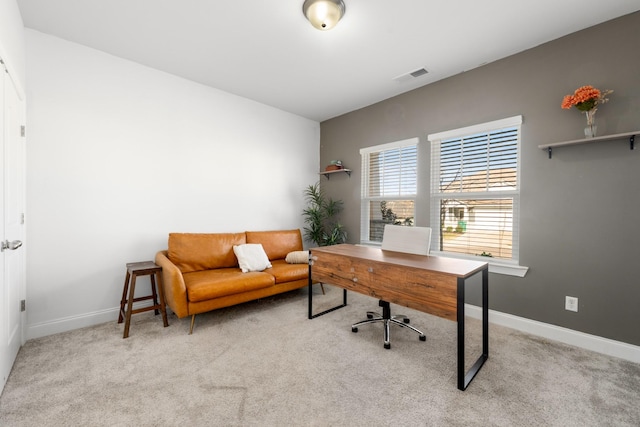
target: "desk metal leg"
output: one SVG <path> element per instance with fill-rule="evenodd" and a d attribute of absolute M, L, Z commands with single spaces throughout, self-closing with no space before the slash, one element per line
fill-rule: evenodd
<path fill-rule="evenodd" d="M 482 332 L 483 336 L 482 343 L 482 354 L 476 361 L 466 374 L 465 373 L 465 297 L 465 279 L 458 277 L 457 290 L 457 296 L 458 350 L 458 364 L 457 368 L 458 374 L 458 390 L 465 390 L 488 358 L 488 265 L 482 272 Z"/>
<path fill-rule="evenodd" d="M 343 303 L 340 305 L 331 308 L 319 313 L 315 314 L 312 313 L 313 309 L 312 298 L 313 293 L 312 290 L 312 265 L 311 252 L 310 254 L 309 266 L 308 277 L 308 319 L 312 319 L 318 317 L 346 306 L 347 304 L 347 290 L 343 288 Z"/>

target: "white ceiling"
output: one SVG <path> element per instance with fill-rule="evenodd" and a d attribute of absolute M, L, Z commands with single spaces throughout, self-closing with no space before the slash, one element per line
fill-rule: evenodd
<path fill-rule="evenodd" d="M 317 121 L 322 121 L 516 53 L 587 27 L 639 10 L 640 0 L 542 0 L 530 1 L 504 0 L 345 0 L 346 10 L 344 17 L 334 30 L 324 32 L 314 29 L 302 14 L 302 0 L 18 0 L 25 26 L 29 28 L 87 46 L 275 107 Z M 399 83 L 393 79 L 423 67 L 429 71 L 427 75 Z"/>

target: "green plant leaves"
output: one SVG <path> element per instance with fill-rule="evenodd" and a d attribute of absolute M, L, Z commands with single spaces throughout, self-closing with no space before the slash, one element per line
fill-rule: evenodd
<path fill-rule="evenodd" d="M 305 239 L 313 242 L 319 246 L 327 246 L 346 242 L 346 232 L 342 224 L 337 221 L 336 217 L 343 208 L 343 202 L 339 200 L 327 199 L 320 189 L 320 184 L 316 183 L 306 188 L 304 194 L 307 206 L 303 211 L 304 223 L 305 221 L 304 233 Z"/>

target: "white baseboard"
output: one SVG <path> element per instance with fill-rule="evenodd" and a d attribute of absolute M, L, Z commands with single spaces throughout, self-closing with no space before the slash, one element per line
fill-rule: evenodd
<path fill-rule="evenodd" d="M 553 325 L 516 316 L 500 312 L 489 310 L 489 322 L 552 340 L 557 341 L 603 354 L 627 360 L 636 363 L 640 363 L 640 346 L 633 345 Z M 473 318 L 481 319 L 482 313 L 480 307 L 468 304 L 465 304 L 465 313 L 469 316 Z"/>
<path fill-rule="evenodd" d="M 80 315 L 61 318 L 50 321 L 28 325 L 27 328 L 26 340 L 33 339 L 77 329 L 117 320 L 119 312 L 119 307 L 87 313 Z"/>
<path fill-rule="evenodd" d="M 116 322 L 119 316 L 120 306 L 111 308 L 87 313 L 79 315 L 61 318 L 46 322 L 42 322 L 27 326 L 26 340 L 33 339 L 64 332 L 109 322 Z M 152 305 L 152 301 L 135 302 L 135 309 L 147 307 Z"/>

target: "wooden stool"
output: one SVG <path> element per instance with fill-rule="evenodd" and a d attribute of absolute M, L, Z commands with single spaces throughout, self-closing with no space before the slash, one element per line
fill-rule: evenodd
<path fill-rule="evenodd" d="M 151 310 L 155 310 L 156 315 L 161 313 L 163 318 L 164 327 L 168 326 L 165 304 L 162 277 L 161 273 L 162 268 L 151 261 L 126 263 L 127 270 L 121 302 L 118 323 L 122 323 L 124 317 L 125 322 L 123 338 L 127 338 L 129 334 L 131 315 L 134 314 Z M 136 279 L 139 276 L 145 276 L 150 275 L 152 295 L 142 297 L 134 298 Z M 153 305 L 137 309 L 133 309 L 133 304 L 136 302 L 153 299 Z M 156 293 L 156 286 L 155 277 L 157 277 L 159 286 Z M 127 299 L 127 291 L 129 295 Z"/>

